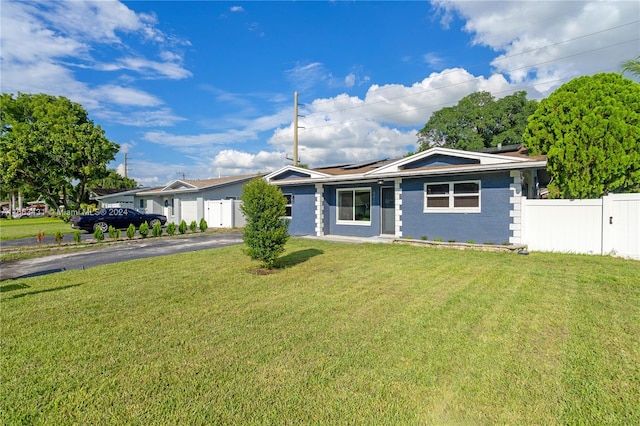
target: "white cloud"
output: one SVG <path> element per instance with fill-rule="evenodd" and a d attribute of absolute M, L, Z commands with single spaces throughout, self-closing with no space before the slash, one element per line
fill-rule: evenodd
<path fill-rule="evenodd" d="M 399 85 L 372 85 L 363 98 L 342 94 L 332 98 L 315 100 L 305 105 L 299 123 L 299 161 L 313 167 L 336 163 L 355 162 L 367 159 L 398 158 L 417 148 L 417 132 L 428 120 L 431 113 L 447 106 L 453 105 L 466 95 L 481 90 L 489 91 L 499 98 L 512 93 L 520 87 L 509 84 L 503 76 L 495 74 L 489 78 L 473 75 L 462 69 L 455 68 L 436 73 L 410 86 Z M 147 141 L 169 147 L 178 151 L 192 154 L 203 153 L 210 158 L 211 173 L 221 170 L 224 175 L 274 170 L 292 162 L 285 157 L 293 158 L 293 134 L 292 109 L 288 106 L 274 114 L 253 119 L 226 120 L 226 130 L 218 132 L 183 135 L 160 131 L 148 132 L 142 137 Z M 274 151 L 261 150 L 257 153 L 244 151 L 237 145 L 264 137 L 263 133 L 275 129 L 268 142 Z"/>
<path fill-rule="evenodd" d="M 325 81 L 330 78 L 330 75 L 321 62 L 312 62 L 310 63 L 298 63 L 291 69 L 286 72 L 287 76 L 293 87 L 300 91 L 305 91 L 322 81 Z"/>
<path fill-rule="evenodd" d="M 163 104 L 159 98 L 133 86 L 136 82 L 131 73 L 127 75 L 128 87 L 111 84 L 92 87 L 90 83 L 78 79 L 75 69 L 90 69 L 111 72 L 123 70 L 136 72 L 139 78 L 160 78 L 181 79 L 190 77 L 191 73 L 183 67 L 181 54 L 170 49 L 175 45 L 189 43 L 166 36 L 154 26 L 156 22 L 155 16 L 148 14 L 137 14 L 122 3 L 115 1 L 93 2 L 89 1 L 2 2 L 0 45 L 2 59 L 0 66 L 3 92 L 47 93 L 64 96 L 82 104 L 88 111 L 101 113 L 106 117 L 119 115 L 105 110 L 112 107 L 157 106 Z M 157 44 L 159 60 L 144 57 L 123 41 L 124 36 L 134 38 L 138 41 Z M 92 56 L 96 50 L 96 44 L 107 49 L 114 60 L 103 64 Z"/>
<path fill-rule="evenodd" d="M 545 2 L 523 1 L 501 2 L 480 2 L 433 0 L 433 4 L 449 19 L 453 13 L 466 19 L 465 30 L 472 34 L 474 44 L 488 46 L 500 54 L 492 62 L 495 72 L 504 74 L 514 83 L 528 82 L 546 94 L 573 77 L 601 72 L 618 72 L 621 61 L 635 56 L 638 52 L 638 18 L 640 14 L 640 3 L 636 1 L 561 1 Z"/>
<path fill-rule="evenodd" d="M 243 7 L 241 6 L 233 6 L 228 9 L 232 12 L 236 13 L 243 12 L 245 11 Z"/>
<path fill-rule="evenodd" d="M 113 109 L 95 109 L 92 113 L 93 117 L 102 120 L 127 126 L 138 127 L 165 127 L 172 126 L 178 123 L 186 120 L 186 118 L 175 115 L 170 108 L 163 107 L 155 109 L 137 109 L 134 111 L 126 111 L 126 108 L 119 108 L 117 111 Z"/>
<path fill-rule="evenodd" d="M 92 90 L 91 94 L 104 101 L 121 105 L 150 107 L 148 106 L 157 106 L 163 103 L 156 97 L 137 89 L 113 85 L 102 85 Z"/>
<path fill-rule="evenodd" d="M 251 140 L 255 140 L 257 137 L 255 132 L 249 129 L 231 129 L 223 133 L 208 133 L 192 135 L 178 135 L 172 134 L 162 131 L 156 131 L 146 132 L 143 137 L 146 141 L 166 146 L 172 147 L 180 151 L 190 153 L 202 147 L 209 147 L 213 145 L 230 144 Z"/>
<path fill-rule="evenodd" d="M 191 72 L 182 67 L 181 63 L 178 62 L 180 58 L 179 55 L 165 51 L 161 53 L 161 57 L 166 58 L 164 62 L 155 61 L 140 57 L 131 57 L 121 58 L 117 63 L 110 63 L 100 64 L 96 67 L 106 71 L 114 71 L 122 69 L 134 71 L 138 72 L 146 76 L 155 76 L 173 79 L 184 79 L 192 76 Z"/>
<path fill-rule="evenodd" d="M 354 86 L 355 84 L 356 77 L 355 74 L 351 73 L 344 78 L 345 87 L 350 88 Z"/>
<path fill-rule="evenodd" d="M 440 68 L 444 62 L 444 59 L 432 52 L 430 52 L 423 55 L 423 61 L 432 68 Z"/>
<path fill-rule="evenodd" d="M 211 170 L 215 175 L 220 174 L 224 176 L 238 175 L 272 171 L 289 163 L 284 152 L 273 152 L 261 151 L 255 154 L 234 150 L 222 150 L 211 161 Z"/>

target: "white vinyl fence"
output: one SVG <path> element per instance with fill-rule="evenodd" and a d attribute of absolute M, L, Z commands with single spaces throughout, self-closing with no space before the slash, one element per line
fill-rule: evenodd
<path fill-rule="evenodd" d="M 640 260 L 640 194 L 611 194 L 598 199 L 573 200 L 522 199 L 521 211 L 521 243 L 526 244 L 531 251 L 546 251 L 591 254 L 608 254 Z"/>
<path fill-rule="evenodd" d="M 246 223 L 244 216 L 240 210 L 241 200 L 207 200 L 205 203 L 205 219 L 209 227 L 214 228 L 224 228 L 243 227 Z"/>

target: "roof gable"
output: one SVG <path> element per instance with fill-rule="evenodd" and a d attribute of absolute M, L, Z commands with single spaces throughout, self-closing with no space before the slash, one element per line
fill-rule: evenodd
<path fill-rule="evenodd" d="M 161 190 L 164 191 L 169 191 L 183 189 L 192 189 L 196 188 L 196 186 L 192 184 L 182 180 L 174 180 L 167 185 Z"/>
<path fill-rule="evenodd" d="M 433 167 L 468 165 L 478 164 L 482 165 L 519 162 L 526 161 L 525 159 L 501 155 L 483 153 L 450 149 L 446 148 L 436 147 L 396 161 L 366 173 L 366 175 L 375 175 L 387 173 L 399 172 L 403 170 L 418 169 Z"/>
<path fill-rule="evenodd" d="M 190 192 L 196 192 L 244 182 L 260 176 L 260 174 L 253 174 L 249 175 L 242 175 L 209 179 L 195 180 L 176 180 L 163 187 L 154 188 L 144 192 L 140 195 L 151 195 L 168 194 Z"/>
<path fill-rule="evenodd" d="M 330 176 L 330 175 L 309 169 L 302 168 L 294 166 L 286 166 L 265 176 L 266 181 L 279 181 L 291 179 L 302 179 L 317 178 L 326 177 Z"/>

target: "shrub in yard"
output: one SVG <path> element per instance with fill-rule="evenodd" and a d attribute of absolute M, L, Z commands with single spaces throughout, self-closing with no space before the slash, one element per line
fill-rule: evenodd
<path fill-rule="evenodd" d="M 77 244 L 81 242 L 81 232 L 76 230 L 73 235 L 74 241 Z"/>
<path fill-rule="evenodd" d="M 58 245 L 59 246 L 60 246 L 63 238 L 63 233 L 60 231 L 56 231 L 54 235 L 54 238 Z"/>
<path fill-rule="evenodd" d="M 270 269 L 274 267 L 278 256 L 284 251 L 285 245 L 289 237 L 288 228 L 289 222 L 283 219 L 286 212 L 286 200 L 278 186 L 268 184 L 264 179 L 257 177 L 244 186 L 241 197 L 242 201 L 241 209 L 246 219 L 243 235 L 243 239 L 247 247 L 246 253 L 253 259 L 261 261 L 265 267 Z"/>
<path fill-rule="evenodd" d="M 146 238 L 148 236 L 149 232 L 149 226 L 147 222 L 145 220 L 145 222 L 141 224 L 138 231 L 140 235 L 142 238 Z"/>
<path fill-rule="evenodd" d="M 132 224 L 130 224 L 127 229 L 126 232 L 128 239 L 132 239 L 134 237 L 136 230 L 135 226 Z"/>
<path fill-rule="evenodd" d="M 173 236 L 176 232 L 176 228 L 177 228 L 176 224 L 173 221 L 166 226 L 166 231 L 169 236 Z"/>
<path fill-rule="evenodd" d="M 117 237 L 117 232 L 118 230 L 114 227 L 110 225 L 108 229 L 108 233 L 110 238 L 112 239 L 116 239 Z"/>
<path fill-rule="evenodd" d="M 160 223 L 161 222 L 156 222 L 153 227 L 152 230 L 152 236 L 155 237 L 159 237 L 161 236 L 163 231 L 162 226 Z"/>
<path fill-rule="evenodd" d="M 94 231 L 93 235 L 95 240 L 101 242 L 99 241 L 103 241 L 105 237 L 103 232 L 100 228 L 96 228 Z"/>
<path fill-rule="evenodd" d="M 192 233 L 195 233 L 198 227 L 196 222 L 195 220 L 190 223 L 189 228 Z"/>
<path fill-rule="evenodd" d="M 202 217 L 199 223 L 199 228 L 201 232 L 205 232 L 207 230 L 208 226 L 206 220 L 203 218 Z"/>
<path fill-rule="evenodd" d="M 181 234 L 185 234 L 187 230 L 187 225 L 185 221 L 183 220 L 182 220 L 179 225 L 178 229 L 180 233 Z"/>

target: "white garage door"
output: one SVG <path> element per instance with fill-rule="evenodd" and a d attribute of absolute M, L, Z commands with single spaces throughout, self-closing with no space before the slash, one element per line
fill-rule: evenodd
<path fill-rule="evenodd" d="M 185 200 L 181 200 L 181 217 L 188 225 L 193 221 L 199 222 L 199 219 L 197 216 L 197 201 L 195 200 L 183 199 Z"/>

